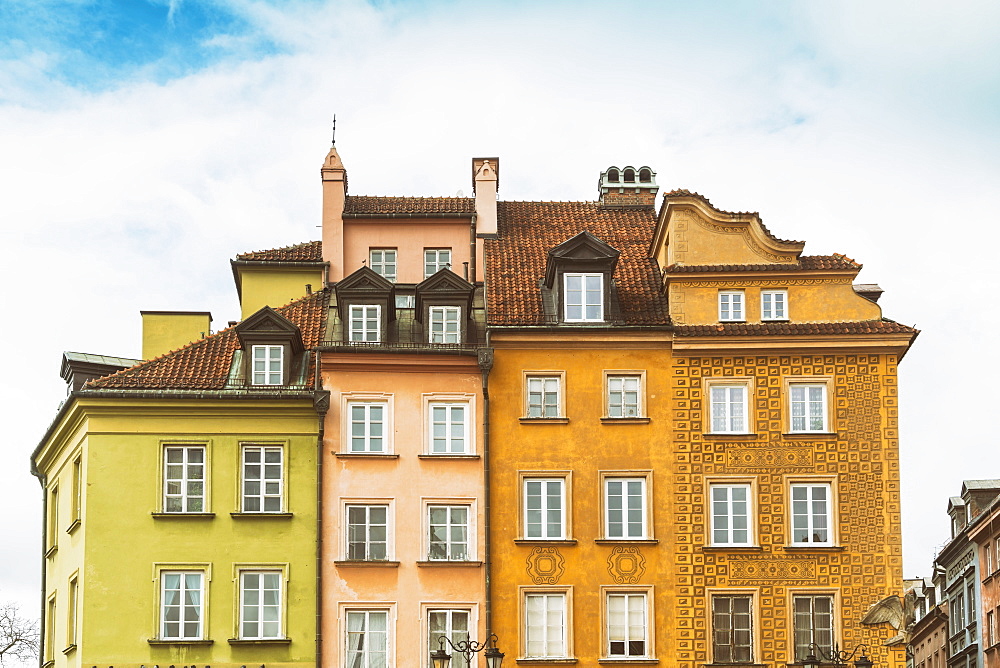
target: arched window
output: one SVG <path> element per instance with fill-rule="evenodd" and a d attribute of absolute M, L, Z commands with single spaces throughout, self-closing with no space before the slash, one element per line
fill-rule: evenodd
<path fill-rule="evenodd" d="M 624 181 L 630 183 L 635 183 L 635 173 L 633 169 L 629 168 L 624 170 Z"/>
<path fill-rule="evenodd" d="M 651 173 L 649 169 L 644 168 L 639 171 L 639 181 L 643 183 L 647 183 L 651 182 Z"/>
<path fill-rule="evenodd" d="M 607 178 L 608 182 L 615 183 L 619 183 L 619 173 L 617 169 L 610 169 L 607 173 Z"/>

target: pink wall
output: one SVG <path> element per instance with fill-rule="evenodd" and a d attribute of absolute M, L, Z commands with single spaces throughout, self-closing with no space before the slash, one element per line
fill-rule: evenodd
<path fill-rule="evenodd" d="M 470 218 L 449 220 L 439 219 L 403 219 L 345 220 L 343 225 L 344 251 L 344 275 L 349 275 L 368 262 L 370 248 L 398 248 L 398 283 L 418 283 L 424 280 L 423 269 L 423 249 L 428 248 L 452 248 L 452 272 L 464 277 L 463 262 L 470 262 Z M 481 266 L 478 271 L 480 278 L 482 274 Z"/>

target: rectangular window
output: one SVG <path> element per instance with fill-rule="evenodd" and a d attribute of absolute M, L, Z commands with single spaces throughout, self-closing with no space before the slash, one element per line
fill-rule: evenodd
<path fill-rule="evenodd" d="M 604 479 L 605 485 L 605 536 L 610 539 L 647 539 L 646 482 L 645 477 L 609 477 Z"/>
<path fill-rule="evenodd" d="M 713 659 L 714 663 L 753 663 L 752 634 L 752 596 L 712 596 L 712 607 Z"/>
<path fill-rule="evenodd" d="M 48 506 L 47 510 L 48 514 L 47 522 L 48 526 L 48 541 L 47 539 L 48 550 L 56 549 L 58 542 L 59 520 L 59 514 L 58 510 L 59 504 L 59 500 L 58 485 L 54 485 L 50 490 L 48 494 Z"/>
<path fill-rule="evenodd" d="M 205 446 L 171 446 L 164 449 L 164 494 L 163 511 L 169 513 L 197 513 L 206 512 L 206 492 L 205 483 L 206 477 Z"/>
<path fill-rule="evenodd" d="M 429 334 L 429 343 L 457 344 L 461 342 L 461 308 L 450 306 L 430 306 L 429 311 L 429 319 L 430 323 Z"/>
<path fill-rule="evenodd" d="M 603 274 L 590 274 L 568 273 L 564 275 L 564 320 L 569 321 L 594 321 L 599 322 L 604 320 Z"/>
<path fill-rule="evenodd" d="M 347 560 L 383 561 L 388 559 L 388 505 L 348 505 L 346 509 L 347 515 Z"/>
<path fill-rule="evenodd" d="M 752 544 L 753 540 L 750 524 L 750 502 L 751 486 L 747 484 L 714 484 L 710 486 L 711 504 L 711 545 L 716 546 L 747 546 Z"/>
<path fill-rule="evenodd" d="M 346 642 L 345 655 L 347 668 L 386 668 L 389 664 L 388 610 L 346 610 Z"/>
<path fill-rule="evenodd" d="M 524 598 L 525 658 L 561 658 L 567 656 L 567 597 L 565 593 L 528 593 Z"/>
<path fill-rule="evenodd" d="M 643 408 L 641 402 L 641 375 L 608 375 L 606 380 L 607 384 L 607 416 L 613 418 L 631 418 L 643 416 Z"/>
<path fill-rule="evenodd" d="M 374 271 L 391 282 L 396 282 L 397 276 L 397 249 L 370 249 L 370 267 Z"/>
<path fill-rule="evenodd" d="M 283 385 L 283 346 L 255 345 L 252 348 L 252 385 Z"/>
<path fill-rule="evenodd" d="M 56 637 L 55 633 L 56 625 L 56 595 L 52 594 L 48 600 L 46 608 L 44 657 L 46 658 L 46 663 L 54 662 L 55 658 L 56 645 Z"/>
<path fill-rule="evenodd" d="M 969 582 L 967 586 L 967 594 L 966 598 L 967 606 L 967 624 L 972 625 L 976 623 L 978 618 L 975 593 L 975 585 L 973 582 Z"/>
<path fill-rule="evenodd" d="M 833 631 L 834 627 L 833 604 L 833 596 L 793 596 L 793 621 L 795 644 L 795 660 L 801 660 L 813 651 L 810 645 L 815 643 L 828 657 L 833 647 Z"/>
<path fill-rule="evenodd" d="M 608 593 L 606 600 L 607 626 L 607 656 L 611 658 L 648 657 L 648 635 L 649 637 L 646 593 Z"/>
<path fill-rule="evenodd" d="M 561 399 L 560 394 L 561 376 L 528 376 L 527 381 L 527 418 L 550 418 L 561 417 Z"/>
<path fill-rule="evenodd" d="M 987 630 L 989 637 L 987 644 L 987 648 L 998 642 L 997 630 L 995 612 L 991 611 L 987 613 Z"/>
<path fill-rule="evenodd" d="M 787 291 L 783 290 L 766 290 L 761 292 L 761 320 L 787 320 Z"/>
<path fill-rule="evenodd" d="M 470 547 L 469 543 L 470 533 L 470 507 L 466 505 L 429 505 L 428 510 L 429 550 L 428 559 L 435 561 L 465 561 L 469 559 Z"/>
<path fill-rule="evenodd" d="M 469 404 L 465 403 L 428 403 L 430 435 L 430 454 L 467 454 L 469 450 Z"/>
<path fill-rule="evenodd" d="M 827 409 L 827 402 L 826 397 L 827 387 L 825 383 L 810 384 L 802 383 L 790 383 L 789 388 L 790 414 L 790 427 L 792 432 L 828 432 L 826 421 Z"/>
<path fill-rule="evenodd" d="M 160 635 L 161 639 L 203 640 L 204 600 L 204 573 L 200 571 L 160 571 L 161 587 L 161 618 Z"/>
<path fill-rule="evenodd" d="M 990 543 L 988 541 L 983 548 L 983 562 L 985 566 L 985 575 L 990 575 L 993 571 L 993 560 Z"/>
<path fill-rule="evenodd" d="M 524 513 L 524 534 L 526 538 L 557 540 L 565 538 L 566 511 L 565 486 L 566 480 L 562 478 L 525 478 L 523 483 Z"/>
<path fill-rule="evenodd" d="M 433 651 L 443 647 L 452 657 L 449 665 L 453 668 L 469 668 L 469 664 L 461 653 L 453 651 L 449 645 L 441 641 L 442 635 L 456 645 L 470 640 L 470 614 L 469 610 L 432 609 L 427 612 L 428 628 L 428 648 Z M 428 651 L 428 668 L 433 668 Z"/>
<path fill-rule="evenodd" d="M 719 302 L 719 320 L 723 322 L 730 321 L 736 321 L 741 322 L 745 320 L 744 313 L 744 295 L 743 291 L 721 291 L 718 296 Z"/>
<path fill-rule="evenodd" d="M 350 443 L 349 453 L 388 453 L 385 434 L 387 406 L 385 402 L 348 402 L 350 433 L 349 431 Z"/>
<path fill-rule="evenodd" d="M 275 639 L 283 637 L 282 626 L 282 572 L 272 570 L 240 571 L 240 639 Z"/>
<path fill-rule="evenodd" d="M 66 644 L 68 648 L 77 645 L 78 609 L 79 604 L 78 599 L 79 594 L 78 585 L 78 579 L 75 575 L 69 581 L 67 609 L 67 637 Z"/>
<path fill-rule="evenodd" d="M 246 513 L 269 512 L 278 513 L 282 512 L 283 489 L 283 448 L 279 446 L 254 446 L 244 445 L 243 450 L 243 475 L 242 512 Z"/>
<path fill-rule="evenodd" d="M 82 455 L 76 458 L 73 463 L 73 475 L 72 522 L 77 524 L 82 518 L 82 501 L 83 489 L 82 466 Z"/>
<path fill-rule="evenodd" d="M 376 343 L 380 342 L 381 320 L 380 315 L 381 307 L 377 305 L 350 305 L 350 342 L 365 342 Z"/>
<path fill-rule="evenodd" d="M 950 612 L 949 619 L 951 623 L 951 635 L 957 634 L 965 629 L 965 611 L 964 594 L 960 590 L 952 599 L 950 605 Z"/>
<path fill-rule="evenodd" d="M 748 409 L 747 402 L 748 388 L 746 383 L 739 384 L 713 384 L 709 386 L 711 419 L 711 433 L 749 433 Z"/>
<path fill-rule="evenodd" d="M 451 249 L 424 249 L 424 278 L 428 278 L 442 269 L 451 267 Z"/>
<path fill-rule="evenodd" d="M 791 495 L 792 545 L 832 545 L 831 523 L 831 486 L 827 484 L 792 484 L 790 489 Z"/>

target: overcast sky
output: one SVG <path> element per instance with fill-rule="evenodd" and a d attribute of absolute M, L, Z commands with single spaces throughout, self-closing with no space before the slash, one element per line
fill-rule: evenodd
<path fill-rule="evenodd" d="M 996 251 L 1000 170 L 1000 6 L 996 1 L 650 2 L 455 2 L 251 0 L 1 0 L 0 10 L 0 285 L 5 324 L 0 330 L 8 381 L 0 385 L 0 404 L 6 413 L 5 466 L 1 468 L 0 597 L 38 610 L 41 494 L 27 463 L 66 390 L 58 374 L 63 350 L 135 357 L 140 354 L 140 310 L 211 310 L 218 329 L 240 314 L 228 260 L 238 253 L 319 239 L 320 165 L 329 145 L 330 117 L 338 114 L 337 143 L 355 195 L 471 195 L 470 157 L 500 155 L 503 200 L 592 200 L 600 171 L 611 165 L 650 165 L 662 189 L 695 189 L 724 210 L 758 211 L 777 237 L 806 240 L 806 254 L 843 253 L 866 265 L 858 280 L 882 285 L 884 315 L 923 330 L 900 367 L 902 476 L 905 576 L 928 575 L 935 550 L 947 540 L 946 503 L 967 478 L 1000 477 L 992 403 L 1000 350 Z"/>

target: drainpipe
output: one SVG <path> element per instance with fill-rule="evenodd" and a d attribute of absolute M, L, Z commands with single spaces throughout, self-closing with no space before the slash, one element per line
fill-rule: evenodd
<path fill-rule="evenodd" d="M 468 279 L 470 283 L 475 284 L 477 272 L 476 258 L 477 252 L 477 236 L 476 232 L 477 222 L 477 214 L 473 213 L 471 218 L 470 233 L 471 231 L 470 246 L 470 256 L 469 275 Z"/>
<path fill-rule="evenodd" d="M 48 512 L 47 507 L 48 497 L 45 476 L 37 470 L 33 460 L 31 473 L 38 479 L 42 489 L 42 549 L 40 599 L 40 627 L 43 633 L 39 639 L 38 663 L 40 668 L 44 665 L 46 644 L 45 639 L 48 635 L 46 627 L 46 587 L 47 565 L 48 558 L 46 557 L 48 522 L 47 524 Z"/>
<path fill-rule="evenodd" d="M 316 470 L 317 474 L 316 493 L 316 507 L 317 511 L 316 526 L 316 583 L 315 640 L 316 668 L 322 668 L 322 618 L 323 596 L 323 495 L 322 491 L 323 479 L 323 457 L 324 451 L 325 417 L 329 408 L 329 392 L 322 390 L 321 373 L 321 353 L 316 351 L 314 388 L 315 392 L 314 404 L 319 421 L 317 441 L 317 457 Z"/>
<path fill-rule="evenodd" d="M 492 601 L 491 518 L 490 457 L 490 402 L 488 384 L 489 374 L 493 364 L 493 349 L 486 347 L 478 350 L 478 363 L 482 373 L 483 399 L 483 458 L 484 490 L 483 494 L 485 525 L 484 559 L 485 565 L 485 615 L 486 639 L 492 634 Z M 487 347 L 489 337 L 487 332 Z"/>

